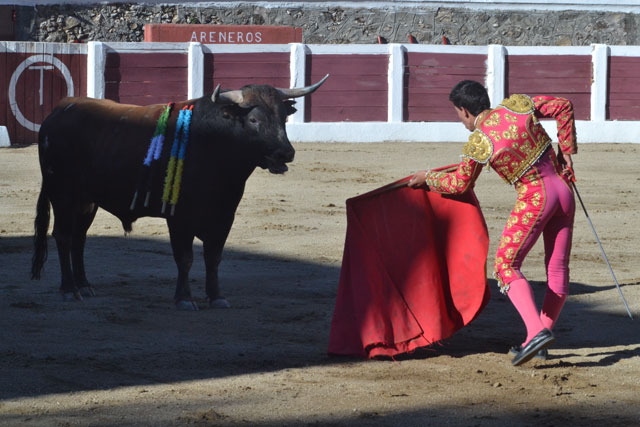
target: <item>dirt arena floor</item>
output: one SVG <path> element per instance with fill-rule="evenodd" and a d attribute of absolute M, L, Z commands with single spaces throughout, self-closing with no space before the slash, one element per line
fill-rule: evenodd
<path fill-rule="evenodd" d="M 0 425 L 53 426 L 167 425 L 338 426 L 497 426 L 640 425 L 640 203 L 639 144 L 584 144 L 575 158 L 579 189 L 636 319 L 629 319 L 580 206 L 577 211 L 571 267 L 571 294 L 555 331 L 558 338 L 547 361 L 535 361 L 514 369 L 506 352 L 510 346 L 524 339 L 524 328 L 511 304 L 499 293 L 491 279 L 492 299 L 475 322 L 443 342 L 395 361 L 329 357 L 326 351 L 341 262 L 346 226 L 345 200 L 408 175 L 413 170 L 455 163 L 462 144 L 395 144 L 297 144 L 297 157 L 286 176 L 275 176 L 258 169 L 249 179 L 221 265 L 221 282 L 232 309 L 206 309 L 202 247 L 197 245 L 191 285 L 203 309 L 197 312 L 175 311 L 172 301 L 176 271 L 163 220 L 140 219 L 126 238 L 117 219 L 101 210 L 90 230 L 86 254 L 88 274 L 98 294 L 81 302 L 63 303 L 58 292 L 59 272 L 54 241 L 49 239 L 50 255 L 41 281 L 29 280 L 34 212 L 40 183 L 36 147 L 0 149 Z M 489 272 L 499 235 L 516 196 L 493 171 L 483 172 L 476 187 L 490 233 Z M 544 291 L 542 243 L 531 252 L 524 269 L 541 301 Z"/>

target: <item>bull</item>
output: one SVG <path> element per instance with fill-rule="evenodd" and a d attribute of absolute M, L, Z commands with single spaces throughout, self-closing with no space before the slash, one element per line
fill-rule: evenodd
<path fill-rule="evenodd" d="M 193 259 L 193 242 L 196 237 L 202 241 L 206 271 L 206 293 L 211 307 L 226 308 L 229 304 L 220 292 L 218 269 L 224 245 L 231 227 L 248 178 L 257 166 L 279 175 L 288 170 L 286 163 L 293 162 L 295 151 L 287 137 L 285 123 L 288 116 L 296 111 L 291 99 L 312 94 L 326 79 L 328 75 L 315 84 L 304 88 L 280 89 L 265 85 L 248 85 L 238 90 L 220 91 L 218 86 L 212 95 L 175 103 L 166 122 L 166 140 L 156 165 L 146 177 L 150 196 L 145 203 L 131 202 L 138 189 L 143 163 L 164 105 L 136 106 L 89 98 L 64 98 L 44 121 L 39 132 L 38 147 L 42 183 L 36 209 L 32 279 L 39 279 L 47 254 L 47 237 L 52 207 L 54 215 L 53 234 L 58 252 L 61 275 L 60 289 L 66 301 L 96 294 L 86 276 L 83 256 L 87 231 L 100 207 L 121 220 L 125 232 L 130 232 L 134 221 L 141 217 L 166 217 L 173 255 L 178 271 L 174 300 L 178 309 L 198 310 L 192 296 L 188 278 Z M 175 133 L 180 109 L 192 110 L 179 199 L 174 212 L 164 211 L 160 195 L 163 191 L 164 171 L 170 159 L 171 137 Z"/>

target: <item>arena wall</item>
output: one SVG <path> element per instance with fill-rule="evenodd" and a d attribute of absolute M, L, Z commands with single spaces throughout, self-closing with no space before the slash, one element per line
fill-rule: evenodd
<path fill-rule="evenodd" d="M 302 28 L 303 36 L 302 42 L 308 44 L 377 44 L 380 37 L 390 43 L 408 43 L 410 38 L 420 44 L 442 44 L 444 39 L 454 45 L 563 46 L 587 46 L 593 43 L 616 45 L 640 45 L 640 6 L 636 0 L 603 1 L 567 0 L 560 2 L 552 0 L 503 0 L 396 1 L 392 0 L 328 1 L 209 1 L 133 0 L 118 2 L 101 2 L 94 0 L 23 0 L 15 2 L 16 38 L 7 40 L 54 42 L 122 41 L 139 42 L 144 41 L 144 25 L 161 23 L 190 24 L 291 26 Z"/>
<path fill-rule="evenodd" d="M 459 123 L 448 99 L 449 90 L 460 79 L 476 79 L 486 84 L 493 106 L 511 93 L 544 94 L 566 97 L 574 103 L 580 142 L 640 142 L 640 90 L 637 85 L 640 66 L 640 47 L 603 45 L 560 47 L 456 46 L 405 44 L 375 45 L 218 45 L 194 43 L 101 43 L 76 44 L 0 42 L 0 125 L 7 127 L 12 144 L 36 143 L 39 125 L 58 100 L 69 95 L 112 99 L 120 102 L 143 105 L 198 97 L 211 92 L 217 83 L 231 90 L 252 83 L 265 83 L 280 87 L 295 87 L 311 84 L 327 74 L 332 75 L 319 91 L 304 99 L 298 99 L 297 112 L 289 118 L 288 131 L 291 141 L 360 142 L 403 141 L 465 141 L 469 133 Z M 556 134 L 553 121 L 544 123 L 551 135 Z"/>

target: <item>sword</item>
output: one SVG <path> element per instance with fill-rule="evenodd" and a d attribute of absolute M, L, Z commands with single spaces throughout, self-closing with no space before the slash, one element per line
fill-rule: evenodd
<path fill-rule="evenodd" d="M 575 174 L 572 168 L 567 167 L 571 174 L 570 179 L 574 190 L 582 207 L 588 222 L 592 230 L 598 244 L 603 257 L 610 271 L 615 284 L 623 303 L 630 318 L 633 319 L 632 314 L 630 310 L 626 300 L 622 292 L 613 270 L 607 257 L 599 238 L 581 197 L 579 193 L 575 183 L 576 181 Z"/>

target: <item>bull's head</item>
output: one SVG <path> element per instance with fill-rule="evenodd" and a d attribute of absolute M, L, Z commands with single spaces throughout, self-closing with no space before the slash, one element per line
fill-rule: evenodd
<path fill-rule="evenodd" d="M 319 88 L 330 75 L 326 75 L 323 79 L 313 85 L 301 88 L 284 89 L 258 85 L 249 85 L 237 90 L 221 92 L 219 84 L 210 98 L 214 103 L 230 105 L 230 108 L 223 113 L 224 118 L 239 121 L 243 129 L 243 133 L 249 142 L 261 145 L 259 151 L 258 166 L 268 169 L 271 173 L 285 173 L 288 169 L 286 163 L 293 161 L 295 151 L 287 137 L 285 124 L 287 116 L 293 114 L 296 110 L 293 106 L 296 102 L 289 99 L 309 95 Z"/>

